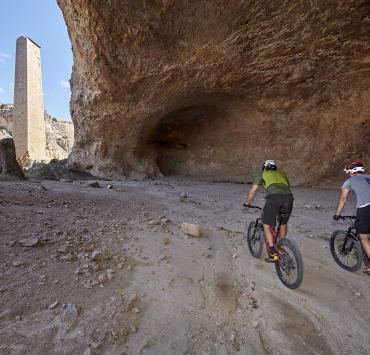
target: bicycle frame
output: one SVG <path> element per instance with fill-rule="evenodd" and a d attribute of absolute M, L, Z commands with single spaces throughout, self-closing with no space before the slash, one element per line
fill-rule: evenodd
<path fill-rule="evenodd" d="M 272 227 L 271 225 L 270 229 L 272 233 L 273 237 L 273 241 L 276 246 L 279 237 L 280 229 L 280 220 L 278 226 L 279 227 Z"/>
<path fill-rule="evenodd" d="M 343 253 L 344 253 L 347 251 L 351 251 L 355 242 L 355 241 L 359 241 L 359 239 L 358 235 L 354 226 L 351 226 L 347 228 L 346 232 L 346 236 L 344 240 L 343 244 L 340 251 Z M 347 242 L 352 239 L 352 241 L 348 249 L 347 244 Z"/>
<path fill-rule="evenodd" d="M 278 220 L 278 226 L 276 227 L 270 226 L 270 229 L 273 236 L 273 243 L 276 245 L 278 241 L 280 231 L 281 221 L 281 215 Z M 256 228 L 260 225 L 261 228 L 263 228 L 262 217 L 263 212 L 261 212 L 261 217 L 258 217 L 255 222 L 255 228 Z M 265 237 L 266 250 L 268 250 L 268 244 L 266 239 Z"/>
<path fill-rule="evenodd" d="M 352 220 L 351 225 L 347 228 L 346 233 L 346 235 L 343 244 L 340 249 L 339 251 L 344 254 L 347 252 L 351 252 L 355 243 L 358 242 L 360 246 L 363 256 L 363 261 L 367 267 L 368 266 L 370 265 L 370 259 L 368 258 L 366 253 L 362 246 L 362 244 L 358 233 L 354 225 L 354 221 L 353 220 L 357 217 L 353 216 L 341 216 L 341 219 L 346 220 L 346 219 L 350 219 Z M 348 241 L 349 242 L 350 242 L 349 246 L 347 246 Z"/>

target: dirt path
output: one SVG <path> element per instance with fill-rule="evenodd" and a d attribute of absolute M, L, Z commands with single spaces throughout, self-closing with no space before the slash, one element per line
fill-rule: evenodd
<path fill-rule="evenodd" d="M 368 294 L 370 279 L 359 272 L 351 273 L 341 270 L 331 258 L 327 240 L 333 230 L 345 227 L 330 223 L 338 193 L 334 190 L 294 189 L 295 205 L 289 235 L 298 245 L 304 257 L 304 279 L 300 289 L 293 291 L 286 289 L 277 278 L 273 266 L 250 256 L 244 237 L 245 224 L 256 217 L 255 213 L 244 213 L 240 208 L 248 186 L 239 184 L 211 183 L 172 179 L 146 182 L 101 182 L 102 189 L 89 187 L 83 182 L 68 183 L 47 181 L 0 182 L 0 354 L 266 354 L 369 354 L 370 300 Z M 208 232 L 203 238 L 188 237 L 181 233 L 180 226 L 183 221 L 200 223 Z M 26 248 L 19 245 L 19 240 L 35 237 L 45 241 L 44 246 Z M 256 197 L 256 203 L 263 205 L 263 193 Z M 181 192 L 187 192 L 188 198 L 180 198 Z M 114 185 L 112 191 L 105 188 L 106 184 Z M 346 211 L 353 212 L 353 202 Z"/>

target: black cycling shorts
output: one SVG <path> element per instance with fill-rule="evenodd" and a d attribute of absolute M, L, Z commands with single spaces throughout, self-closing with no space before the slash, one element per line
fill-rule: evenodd
<path fill-rule="evenodd" d="M 266 197 L 266 201 L 265 205 L 263 209 L 263 214 L 262 219 L 263 223 L 275 227 L 277 218 L 279 218 L 281 224 L 287 224 L 293 208 L 293 201 L 294 199 L 292 194 L 274 194 Z"/>
<path fill-rule="evenodd" d="M 360 208 L 357 209 L 355 224 L 356 231 L 360 234 L 370 234 L 370 205 L 368 205 L 368 206 Z"/>

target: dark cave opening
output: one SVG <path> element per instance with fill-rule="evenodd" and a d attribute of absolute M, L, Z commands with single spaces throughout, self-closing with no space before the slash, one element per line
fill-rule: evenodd
<path fill-rule="evenodd" d="M 201 165 L 201 161 L 206 158 L 204 152 L 209 145 L 208 137 L 212 133 L 208 131 L 209 127 L 220 118 L 220 111 L 217 106 L 209 104 L 203 104 L 195 106 L 188 106 L 172 111 L 161 119 L 157 127 L 148 138 L 148 144 L 152 146 L 156 152 L 156 157 L 155 161 L 159 169 L 164 176 L 175 175 L 191 175 L 195 172 L 191 166 L 195 167 Z"/>

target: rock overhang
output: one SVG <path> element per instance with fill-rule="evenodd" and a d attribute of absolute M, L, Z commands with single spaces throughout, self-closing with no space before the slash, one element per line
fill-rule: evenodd
<path fill-rule="evenodd" d="M 328 2 L 317 4 L 305 2 L 224 1 L 156 2 L 141 1 L 129 2 L 111 1 L 106 7 L 92 1 L 58 0 L 66 21 L 72 44 L 75 62 L 72 79 L 72 97 L 71 104 L 76 131 L 76 142 L 69 165 L 87 169 L 98 175 L 107 177 L 177 175 L 210 176 L 221 179 L 250 179 L 260 168 L 262 160 L 272 157 L 279 161 L 295 184 L 312 183 L 331 177 L 347 159 L 355 157 L 369 163 L 370 103 L 370 49 L 369 4 L 365 2 Z"/>

